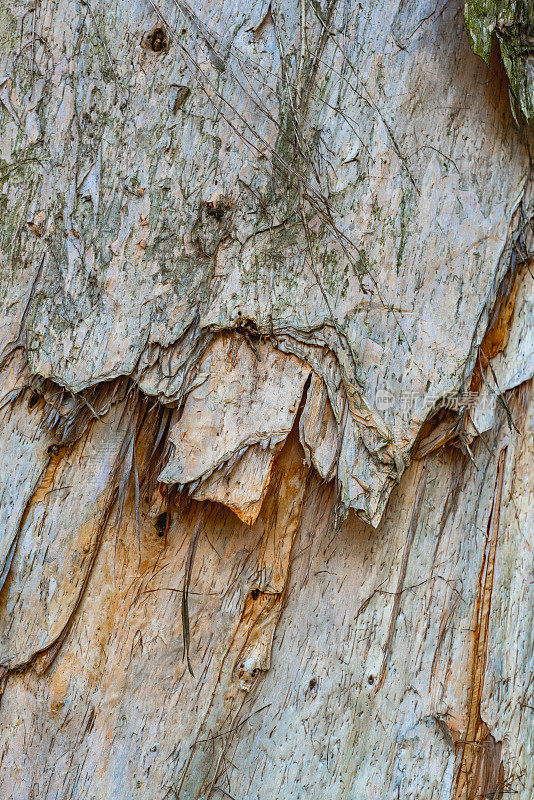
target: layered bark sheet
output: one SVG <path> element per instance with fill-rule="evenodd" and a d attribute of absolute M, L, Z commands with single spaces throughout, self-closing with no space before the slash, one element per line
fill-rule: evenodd
<path fill-rule="evenodd" d="M 78 4 L 66 0 L 29 7 L 8 2 L 2 12 L 1 111 L 5 130 L 2 145 L 4 199 L 3 334 L 6 343 L 23 334 L 30 370 L 75 392 L 121 375 L 132 376 L 144 393 L 180 405 L 196 383 L 201 358 L 216 330 L 239 329 L 272 339 L 275 347 L 304 360 L 325 383 L 341 442 L 336 468 L 342 504 L 376 525 L 423 422 L 443 397 L 466 389 L 478 345 L 515 242 L 523 236 L 530 209 L 528 140 L 513 122 L 506 79 L 495 58 L 491 70 L 470 51 L 461 8 L 455 3 L 312 4 L 207 2 L 195 10 L 183 2 L 152 3 Z"/>
<path fill-rule="evenodd" d="M 3 683 L 0 794 L 16 798 L 305 798 L 497 798 L 509 791 L 526 800 L 534 793 L 528 765 L 534 754 L 532 671 L 532 400 L 532 130 L 532 15 L 526 3 L 465 3 L 447 2 L 210 2 L 49 2 L 28 5 L 10 0 L 0 10 L 1 227 L 0 490 L 0 666 Z"/>

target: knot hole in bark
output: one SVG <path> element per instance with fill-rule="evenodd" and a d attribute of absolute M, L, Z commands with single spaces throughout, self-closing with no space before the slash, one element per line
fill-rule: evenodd
<path fill-rule="evenodd" d="M 160 27 L 156 27 L 151 33 L 145 35 L 142 40 L 142 46 L 146 49 L 151 51 L 158 55 L 164 52 L 168 47 L 168 37 L 164 29 Z"/>
<path fill-rule="evenodd" d="M 158 537 L 163 537 L 167 531 L 170 521 L 171 515 L 167 512 L 161 512 L 156 519 L 155 526 L 157 533 Z"/>
<path fill-rule="evenodd" d="M 206 201 L 205 206 L 206 211 L 206 215 L 211 217 L 217 220 L 221 220 L 224 216 L 226 210 L 226 206 L 224 202 L 218 201 L 220 202 Z"/>

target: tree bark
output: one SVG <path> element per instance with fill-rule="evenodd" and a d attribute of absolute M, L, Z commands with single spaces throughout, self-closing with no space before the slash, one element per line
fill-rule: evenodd
<path fill-rule="evenodd" d="M 0 11 L 1 230 L 0 433 L 0 562 L 1 796 L 15 800 L 164 799 L 469 800 L 534 797 L 533 570 L 533 221 L 534 11 L 528 0 L 413 0 L 316 0 L 188 3 L 184 0 L 6 0 Z"/>

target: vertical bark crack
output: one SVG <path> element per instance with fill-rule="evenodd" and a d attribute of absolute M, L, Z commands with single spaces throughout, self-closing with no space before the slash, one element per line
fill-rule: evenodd
<path fill-rule="evenodd" d="M 489 797 L 496 800 L 502 796 L 503 786 L 503 769 L 501 761 L 501 742 L 496 742 L 481 716 L 481 704 L 484 686 L 495 563 L 497 548 L 503 485 L 507 448 L 503 447 L 499 456 L 492 508 L 488 522 L 484 552 L 479 575 L 479 588 L 475 616 L 475 624 L 468 708 L 468 719 L 465 738 L 456 743 L 458 763 L 454 800 L 475 800 L 482 797 Z"/>

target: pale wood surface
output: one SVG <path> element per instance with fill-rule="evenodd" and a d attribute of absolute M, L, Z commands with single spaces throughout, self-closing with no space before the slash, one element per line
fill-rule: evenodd
<path fill-rule="evenodd" d="M 213 800 L 469 800 L 534 797 L 533 454 L 533 230 L 532 136 L 527 51 L 513 49 L 530 30 L 507 8 L 478 20 L 456 1 L 201 0 L 194 8 L 181 0 L 6 1 L 0 9 L 0 654 L 0 796 L 17 800 Z M 182 590 L 189 577 L 190 674 L 185 657 Z M 495 29 L 511 84 L 495 48 L 487 65 L 469 47 L 484 55 Z"/>

